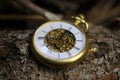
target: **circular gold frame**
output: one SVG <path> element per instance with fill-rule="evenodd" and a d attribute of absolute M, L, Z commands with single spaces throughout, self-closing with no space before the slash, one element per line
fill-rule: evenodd
<path fill-rule="evenodd" d="M 50 21 L 43 24 L 38 27 L 35 31 L 32 38 L 32 48 L 33 54 L 37 59 L 37 60 L 43 64 L 44 64 L 51 67 L 59 68 L 63 68 L 70 67 L 77 62 L 82 59 L 86 52 L 87 52 L 88 46 L 88 40 L 86 36 L 86 32 L 85 34 L 84 30 L 81 29 L 80 26 L 74 24 L 74 23 L 67 21 L 61 20 L 57 20 L 59 21 Z M 43 27 L 43 25 L 46 25 L 50 23 L 51 22 L 65 22 L 70 24 L 74 26 L 76 26 L 76 28 L 77 28 L 82 32 L 85 37 L 85 45 L 82 51 L 80 52 L 76 55 L 70 58 L 62 60 L 52 60 L 45 57 L 44 56 L 42 53 L 42 52 L 39 51 L 35 45 L 34 41 L 35 33 Z"/>

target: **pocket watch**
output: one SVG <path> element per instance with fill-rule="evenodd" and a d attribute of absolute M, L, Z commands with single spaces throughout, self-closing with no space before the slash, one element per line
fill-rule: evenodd
<path fill-rule="evenodd" d="M 79 16 L 71 17 L 75 20 L 72 21 L 62 20 L 49 21 L 44 23 L 37 28 L 34 33 L 32 39 L 32 46 L 33 54 L 37 59 L 41 63 L 51 67 L 59 68 L 70 67 L 77 62 L 81 60 L 87 51 L 88 45 L 87 33 L 88 29 L 88 25 L 84 18 L 85 17 L 81 15 Z"/>

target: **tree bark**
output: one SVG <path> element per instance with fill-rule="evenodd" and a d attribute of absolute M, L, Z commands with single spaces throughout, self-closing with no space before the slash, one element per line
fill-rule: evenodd
<path fill-rule="evenodd" d="M 83 60 L 71 68 L 63 69 L 55 69 L 49 68 L 43 65 L 36 60 L 32 53 L 30 45 L 31 39 L 32 34 L 34 30 L 23 30 L 25 31 L 20 30 L 14 31 L 15 30 L 11 31 L 3 30 L 5 31 L 0 31 L 0 80 L 119 80 L 120 78 L 120 28 L 116 29 L 113 28 L 112 30 L 103 26 L 98 26 L 92 25 L 94 26 L 89 29 L 88 38 L 89 36 L 89 49 L 96 47 L 97 48 L 97 52 L 93 53 L 88 53 Z"/>

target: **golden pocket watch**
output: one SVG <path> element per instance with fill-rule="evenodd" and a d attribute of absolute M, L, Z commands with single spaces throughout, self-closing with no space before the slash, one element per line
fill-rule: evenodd
<path fill-rule="evenodd" d="M 88 30 L 88 25 L 86 21 L 85 21 L 83 16 L 81 14 L 80 16 L 72 17 L 74 18 L 74 22 L 70 21 L 60 20 L 53 21 L 49 21 L 45 23 L 44 23 L 37 28 L 34 33 L 32 40 L 32 48 L 34 53 L 33 53 L 36 58 L 42 63 L 48 66 L 59 68 L 68 67 L 70 67 L 81 59 L 82 59 L 85 54 L 87 51 L 88 45 L 88 41 L 86 35 L 86 34 Z M 80 26 L 84 25 L 84 28 Z"/>

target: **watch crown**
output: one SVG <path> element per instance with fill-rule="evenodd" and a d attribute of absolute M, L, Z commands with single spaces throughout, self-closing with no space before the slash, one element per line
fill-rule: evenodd
<path fill-rule="evenodd" d="M 82 14 L 81 14 L 78 16 L 82 19 L 85 19 L 85 16 Z"/>
<path fill-rule="evenodd" d="M 72 16 L 73 19 L 75 19 L 74 24 L 78 26 L 80 26 L 80 24 L 84 24 L 85 26 L 85 27 L 84 31 L 87 32 L 88 30 L 88 24 L 85 20 L 85 16 L 82 14 L 78 15 L 80 16 Z"/>

